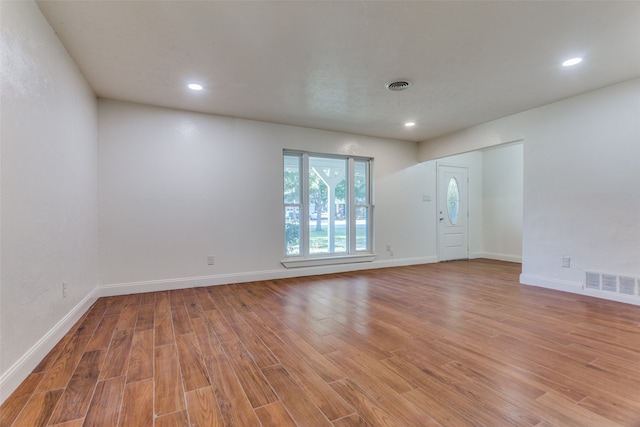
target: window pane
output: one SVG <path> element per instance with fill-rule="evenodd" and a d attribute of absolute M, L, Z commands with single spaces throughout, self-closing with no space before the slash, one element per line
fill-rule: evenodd
<path fill-rule="evenodd" d="M 343 253 L 347 251 L 347 231 L 346 222 L 342 219 L 345 213 L 346 191 L 346 172 L 347 158 L 330 158 L 309 156 L 309 180 L 308 184 L 309 204 L 309 254 L 322 254 Z"/>
<path fill-rule="evenodd" d="M 285 207 L 285 251 L 286 255 L 301 255 L 300 237 L 301 233 L 300 212 L 300 207 Z"/>
<path fill-rule="evenodd" d="M 458 184 L 456 178 L 452 177 L 449 182 L 448 186 L 447 195 L 447 211 L 449 219 L 451 224 L 455 225 L 458 220 L 460 204 L 460 196 Z"/>
<path fill-rule="evenodd" d="M 357 207 L 356 210 L 356 250 L 368 250 L 369 248 L 368 239 L 369 235 L 368 230 L 368 220 L 369 222 L 368 213 L 369 208 L 365 207 Z"/>
<path fill-rule="evenodd" d="M 345 220 L 340 221 L 334 220 L 332 226 L 331 222 L 325 214 L 321 214 L 320 227 L 318 227 L 318 222 L 313 215 L 309 223 L 309 254 L 320 254 L 343 253 L 347 252 L 347 229 Z"/>
<path fill-rule="evenodd" d="M 358 205 L 368 204 L 368 195 L 367 172 L 367 163 L 362 161 L 354 161 L 354 176 L 355 198 L 355 204 Z"/>
<path fill-rule="evenodd" d="M 300 157 L 296 156 L 284 155 L 284 204 L 300 204 Z"/>
<path fill-rule="evenodd" d="M 328 253 L 329 251 L 328 229 L 326 225 L 326 220 L 324 228 L 321 225 L 321 221 L 312 220 L 309 225 L 309 254 L 315 254 Z M 320 224 L 319 226 L 316 224 Z"/>
<path fill-rule="evenodd" d="M 341 220 L 333 219 L 334 223 L 334 244 L 333 253 L 343 253 L 347 252 L 347 229 L 345 220 Z"/>
<path fill-rule="evenodd" d="M 309 196 L 309 212 L 310 218 L 318 221 L 318 228 L 320 228 L 320 222 L 322 217 L 328 218 L 327 208 L 328 196 L 328 188 L 325 182 L 314 169 L 310 169 L 309 174 L 308 190 Z"/>

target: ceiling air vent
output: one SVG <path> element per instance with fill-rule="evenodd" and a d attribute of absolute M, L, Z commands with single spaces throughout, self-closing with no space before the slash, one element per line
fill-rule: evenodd
<path fill-rule="evenodd" d="M 386 85 L 387 89 L 391 90 L 392 91 L 400 91 L 406 89 L 410 86 L 410 82 L 406 81 L 396 81 L 389 83 Z"/>

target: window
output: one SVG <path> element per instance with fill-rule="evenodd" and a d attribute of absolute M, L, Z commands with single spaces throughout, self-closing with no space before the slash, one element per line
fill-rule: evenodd
<path fill-rule="evenodd" d="M 459 190 L 458 183 L 455 177 L 452 177 L 448 183 L 447 196 L 447 211 L 449 220 L 452 225 L 456 224 L 458 220 L 459 211 L 460 207 L 460 195 Z"/>
<path fill-rule="evenodd" d="M 299 265 L 295 260 L 330 259 L 335 261 L 337 257 L 350 263 L 355 256 L 372 254 L 372 210 L 371 159 L 343 156 L 334 156 L 285 151 L 283 183 L 285 232 L 285 256 L 288 262 L 282 261 L 287 266 Z"/>

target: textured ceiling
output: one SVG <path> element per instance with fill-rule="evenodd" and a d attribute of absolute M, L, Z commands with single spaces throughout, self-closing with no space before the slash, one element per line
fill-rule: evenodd
<path fill-rule="evenodd" d="M 39 1 L 39 7 L 98 96 L 134 102 L 278 123 L 416 141 L 427 139 L 629 79 L 640 75 L 640 2 L 589 1 L 415 2 L 324 1 L 284 2 L 260 1 Z M 410 79 L 412 86 L 404 92 L 389 92 L 384 85 L 396 79 Z M 562 60 L 581 55 L 584 63 L 572 68 L 562 68 Z M 186 83 L 198 81 L 206 87 L 202 92 L 187 91 Z M 404 128 L 403 123 L 409 120 L 417 122 L 414 128 Z"/>

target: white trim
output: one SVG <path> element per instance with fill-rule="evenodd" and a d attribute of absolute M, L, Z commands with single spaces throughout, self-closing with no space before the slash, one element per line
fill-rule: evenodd
<path fill-rule="evenodd" d="M 74 307 L 40 339 L 25 353 L 5 372 L 0 377 L 0 403 L 4 402 L 17 388 L 37 366 L 54 347 L 70 330 L 73 326 L 89 309 L 99 296 L 99 289 L 95 288 L 81 301 Z"/>
<path fill-rule="evenodd" d="M 582 286 L 582 282 L 577 282 L 544 277 L 535 275 L 521 274 L 520 277 L 520 283 L 522 284 L 535 286 L 567 292 L 576 293 L 580 293 Z"/>
<path fill-rule="evenodd" d="M 438 262 L 436 257 L 421 257 L 417 258 L 402 258 L 390 260 L 342 264 L 337 264 L 302 267 L 291 269 L 281 269 L 257 271 L 244 273 L 235 273 L 205 276 L 147 281 L 114 284 L 100 285 L 100 296 L 112 296 L 195 287 L 211 286 L 235 283 L 242 283 L 256 281 L 326 274 L 382 268 L 432 263 Z"/>
<path fill-rule="evenodd" d="M 518 263 L 522 263 L 522 255 L 517 255 L 505 254 L 489 252 L 473 252 L 470 256 L 471 259 L 483 258 L 488 259 L 510 262 Z"/>
<path fill-rule="evenodd" d="M 371 266 L 366 268 L 362 268 L 362 270 L 367 269 L 383 268 L 404 266 L 426 264 L 435 263 L 439 262 L 437 256 L 432 256 L 430 257 L 423 257 L 411 258 L 395 259 L 383 260 L 374 262 Z M 352 269 L 355 271 L 356 269 Z"/>
<path fill-rule="evenodd" d="M 292 257 L 281 260 L 282 265 L 287 268 L 293 268 L 330 265 L 366 262 L 371 262 L 375 260 L 377 254 L 363 254 L 359 255 L 331 256 L 326 257 L 306 258 L 301 257 L 299 258 Z"/>
<path fill-rule="evenodd" d="M 640 301 L 637 297 L 597 290 L 588 289 L 584 288 L 582 282 L 578 282 L 548 278 L 534 275 L 520 274 L 520 281 L 521 284 L 541 287 L 588 296 L 596 298 L 631 304 L 640 306 Z"/>

